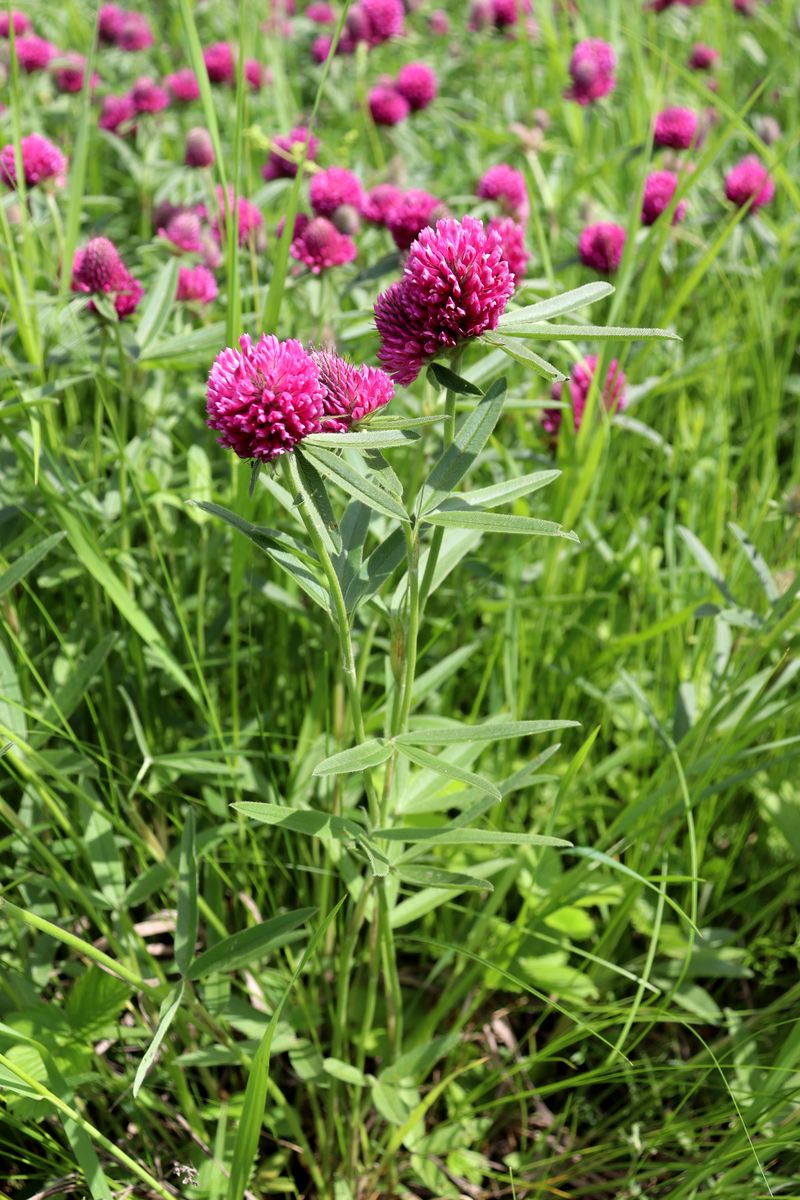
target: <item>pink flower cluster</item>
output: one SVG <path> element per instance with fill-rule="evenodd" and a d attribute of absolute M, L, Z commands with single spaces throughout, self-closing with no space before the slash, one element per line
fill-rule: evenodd
<path fill-rule="evenodd" d="M 478 31 L 493 27 L 499 30 L 507 30 L 514 26 L 522 15 L 530 17 L 532 13 L 532 8 L 530 0 L 473 0 L 468 26 L 471 31 Z"/>
<path fill-rule="evenodd" d="M 591 38 L 578 43 L 573 52 L 569 65 L 572 87 L 564 94 L 584 106 L 594 103 L 614 90 L 616 83 L 615 73 L 616 67 L 616 56 L 612 47 L 601 39 Z"/>
<path fill-rule="evenodd" d="M 147 18 L 140 12 L 126 10 L 115 4 L 106 4 L 101 7 L 99 15 L 99 35 L 101 40 L 122 50 L 132 52 L 144 49 L 153 44 L 154 38 Z"/>
<path fill-rule="evenodd" d="M 342 55 L 353 54 L 360 43 L 370 49 L 403 34 L 405 16 L 403 0 L 356 0 L 349 9 L 344 29 L 337 45 L 336 53 Z M 317 63 L 325 62 L 332 49 L 332 36 L 322 33 L 312 44 L 312 56 Z M 333 23 L 327 20 L 323 23 Z"/>
<path fill-rule="evenodd" d="M 297 161 L 302 147 L 307 144 L 307 160 L 314 161 L 319 148 L 319 140 L 304 126 L 297 126 L 287 135 L 279 135 L 272 139 L 273 148 L 267 161 L 262 170 L 262 177 L 268 181 L 279 178 L 294 178 L 297 173 Z"/>
<path fill-rule="evenodd" d="M 20 138 L 21 157 L 25 188 L 32 188 L 49 179 L 54 179 L 57 185 L 64 184 L 66 168 L 66 159 L 62 152 L 47 138 L 35 133 Z M 10 142 L 0 150 L 0 178 L 9 188 L 17 187 L 17 178 L 14 145 Z"/>
<path fill-rule="evenodd" d="M 573 367 L 568 384 L 569 401 L 572 412 L 573 426 L 576 431 L 580 428 L 585 410 L 588 396 L 596 371 L 598 360 L 596 356 L 588 356 L 583 363 L 578 363 Z M 617 360 L 611 360 L 602 394 L 601 402 L 605 410 L 612 414 L 625 408 L 627 403 L 625 376 Z M 557 436 L 563 420 L 563 411 L 560 407 L 545 409 L 542 418 L 542 424 L 545 431 L 553 437 Z M 552 396 L 554 400 L 561 400 L 564 385 L 559 382 L 553 385 Z"/>
<path fill-rule="evenodd" d="M 318 216 L 310 220 L 306 218 L 296 223 L 291 248 L 292 257 L 306 265 L 315 276 L 325 270 L 346 264 L 356 257 L 357 249 L 354 241 L 348 235 L 341 233 L 331 221 L 324 217 Z"/>
<path fill-rule="evenodd" d="M 103 236 L 89 240 L 85 247 L 77 251 L 73 262 L 71 286 L 72 291 L 97 296 L 104 295 L 112 297 L 117 317 L 120 321 L 134 312 L 143 295 L 143 288 L 126 268 L 118 251 L 112 242 Z M 94 310 L 97 306 L 90 300 L 89 307 Z"/>
<path fill-rule="evenodd" d="M 345 432 L 391 400 L 393 392 L 391 381 L 383 372 L 371 367 L 355 367 L 330 352 L 307 351 L 294 338 L 284 342 L 263 333 L 256 345 L 247 333 L 240 337 L 238 349 L 228 348 L 220 352 L 211 369 L 207 390 L 207 424 L 220 434 L 219 443 L 234 450 L 238 457 L 267 463 L 290 451 L 308 435 L 326 431 Z"/>
<path fill-rule="evenodd" d="M 746 155 L 725 177 L 725 196 L 740 209 L 749 203 L 751 212 L 771 202 L 775 193 L 775 186 L 766 168 L 755 155 Z"/>
<path fill-rule="evenodd" d="M 505 215 L 501 218 L 491 218 L 489 227 L 500 235 L 507 261 L 516 285 L 520 285 L 525 275 L 529 256 L 525 246 L 525 226 L 530 212 L 526 182 L 522 173 L 506 163 L 500 163 L 488 169 L 479 181 L 476 191 L 479 198 L 497 203 Z"/>
<path fill-rule="evenodd" d="M 434 71 L 424 62 L 410 62 L 403 66 L 395 79 L 385 77 L 369 92 L 368 103 L 375 124 L 389 126 L 399 124 L 412 113 L 427 108 L 438 94 L 438 82 Z"/>
<path fill-rule="evenodd" d="M 502 239 L 496 229 L 488 230 L 476 218 L 466 217 L 461 221 L 447 218 L 422 231 L 411 247 L 405 264 L 403 278 L 379 296 L 375 306 L 375 321 L 381 340 L 378 358 L 396 381 L 403 384 L 413 383 L 425 362 L 495 327 L 514 289 L 514 279 L 505 256 Z"/>

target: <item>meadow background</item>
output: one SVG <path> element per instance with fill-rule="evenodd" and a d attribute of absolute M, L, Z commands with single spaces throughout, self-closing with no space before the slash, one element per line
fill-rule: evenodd
<path fill-rule="evenodd" d="M 99 96 L 195 64 L 200 47 L 225 40 L 270 68 L 270 86 L 210 88 L 195 102 L 142 117 L 129 137 L 101 131 L 91 93 L 58 94 L 48 72 L 3 71 L 0 141 L 40 131 L 68 155 L 65 183 L 0 202 L 0 622 L 0 960 L 0 1194 L 14 1196 L 386 1196 L 753 1200 L 799 1196 L 800 995 L 798 721 L 800 474 L 798 332 L 800 17 L 791 0 L 755 4 L 749 17 L 724 0 L 654 13 L 635 0 L 536 1 L 536 28 L 468 30 L 469 5 L 451 0 L 449 34 L 430 32 L 431 4 L 410 5 L 403 36 L 321 67 L 309 53 L 319 29 L 300 12 L 284 23 L 265 2 L 142 3 L 156 41 L 137 53 L 98 47 Z M 363 226 L 355 262 L 314 278 L 286 258 L 275 229 L 297 198 L 290 181 L 261 179 L 271 143 L 315 111 L 319 165 L 349 167 L 369 186 L 388 180 L 433 192 L 458 216 L 495 212 L 474 191 L 487 167 L 506 161 L 525 173 L 531 209 L 522 305 L 598 278 L 577 260 L 577 237 L 589 220 L 617 220 L 629 233 L 613 295 L 574 320 L 667 328 L 683 340 L 598 343 L 578 336 L 545 350 L 565 373 L 588 353 L 618 358 L 627 376 L 629 407 L 549 438 L 541 428 L 551 386 L 498 349 L 470 348 L 459 370 L 477 386 L 508 376 L 506 411 L 473 476 L 474 487 L 555 466 L 560 478 L 511 511 L 558 521 L 581 541 L 484 537 L 459 559 L 430 599 L 413 701 L 418 716 L 578 721 L 555 737 L 482 743 L 479 770 L 511 784 L 483 820 L 494 829 L 557 835 L 574 848 L 454 846 L 433 853 L 437 865 L 492 881 L 493 892 L 402 888 L 391 916 L 403 1017 L 402 1058 L 390 1054 L 379 958 L 368 931 L 352 944 L 352 883 L 363 867 L 341 845 L 249 822 L 231 804 L 248 800 L 340 811 L 361 803 L 357 785 L 312 777 L 315 763 L 351 743 L 335 639 L 307 595 L 259 548 L 187 500 L 218 502 L 254 524 L 300 531 L 265 469 L 249 495 L 250 473 L 205 427 L 205 381 L 215 355 L 244 331 L 313 340 L 332 335 L 341 353 L 374 363 L 373 301 L 399 268 L 385 229 Z M 216 301 L 202 309 L 174 303 L 175 269 L 153 217 L 159 203 L 210 202 L 217 182 L 233 182 L 263 213 L 266 244 L 224 245 Z M 651 141 L 654 114 L 671 103 L 716 113 L 680 182 L 686 219 L 640 226 L 644 177 L 665 160 Z M 94 234 L 111 237 L 146 293 L 136 315 L 108 326 L 70 291 L 65 263 Z M 371 86 L 412 59 L 435 68 L 440 94 L 429 107 L 390 129 L 374 126 L 365 103 Z M 384 658 L 393 634 L 379 599 L 355 621 L 368 733 L 383 729 Z M 573 46 L 587 35 L 610 41 L 619 59 L 616 91 L 587 109 L 564 96 Z M 96 6 L 80 0 L 23 6 L 40 36 L 89 56 Z M 771 205 L 747 214 L 724 200 L 723 174 L 751 151 L 769 167 L 777 190 Z M 440 825 L 460 786 L 418 770 L 404 802 L 415 823 Z M 217 165 L 202 173 L 182 165 L 187 128 L 216 123 Z M 424 376 L 391 403 L 397 416 L 436 412 L 439 392 Z M 413 448 L 386 453 L 404 480 L 439 453 L 435 427 Z M 306 917 L 203 960 L 225 938 L 308 908 Z M 688 70 L 689 49 L 702 40 L 721 53 L 712 75 Z M 250 1122 L 255 1160 L 236 1160 L 237 1135 Z M 263 1075 L 267 1106 L 245 1099 L 254 1071 Z"/>

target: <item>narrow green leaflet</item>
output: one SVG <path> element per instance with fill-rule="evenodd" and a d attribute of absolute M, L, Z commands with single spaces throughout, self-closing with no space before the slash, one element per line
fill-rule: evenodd
<path fill-rule="evenodd" d="M 366 504 L 372 509 L 397 520 L 409 522 L 410 518 L 403 506 L 390 494 L 374 482 L 363 475 L 340 456 L 319 446 L 309 448 L 308 453 L 319 470 L 334 482 L 348 494 Z"/>
<path fill-rule="evenodd" d="M 493 886 L 490 882 L 468 875 L 425 866 L 394 865 L 392 871 L 400 880 L 418 887 L 429 887 L 447 890 L 493 892 Z"/>
<path fill-rule="evenodd" d="M 771 572 L 765 560 L 747 533 L 733 522 L 729 522 L 729 527 L 741 546 L 752 568 L 756 574 L 770 603 L 776 603 L 780 597 L 780 592 L 774 580 Z"/>
<path fill-rule="evenodd" d="M 572 846 L 571 842 L 561 839 L 543 835 L 492 830 L 445 826 L 443 827 L 414 827 L 402 828 L 396 827 L 376 831 L 374 837 L 387 840 L 414 843 L 423 842 L 436 845 L 538 845 L 564 849 Z"/>
<path fill-rule="evenodd" d="M 493 332 L 483 334 L 483 341 L 502 350 L 507 356 L 520 363 L 531 368 L 535 373 L 552 382 L 563 381 L 567 378 L 558 368 L 522 344 L 518 344 Z"/>
<path fill-rule="evenodd" d="M 419 435 L 410 428 L 399 429 L 368 430 L 344 433 L 324 433 L 308 435 L 303 441 L 304 446 L 313 446 L 325 448 L 384 448 L 408 446 L 419 440 Z"/>
<path fill-rule="evenodd" d="M 298 451 L 286 458 L 289 468 L 290 477 L 300 493 L 299 502 L 306 505 L 306 510 L 330 555 L 335 556 L 341 552 L 341 536 L 338 524 L 324 483 L 314 464 Z"/>
<path fill-rule="evenodd" d="M 195 835 L 195 818 L 194 809 L 188 808 L 182 836 L 179 862 L 177 911 L 175 941 L 175 961 L 181 975 L 185 977 L 193 957 L 198 925 L 197 874 L 197 865 Z"/>
<path fill-rule="evenodd" d="M 50 536 L 23 554 L 8 568 L 0 576 L 0 598 L 15 586 L 67 535 L 62 531 Z"/>
<path fill-rule="evenodd" d="M 329 757 L 318 764 L 313 771 L 314 776 L 322 776 L 358 772 L 382 764 L 391 757 L 393 750 L 391 742 L 380 739 L 372 739 L 352 748 Z"/>
<path fill-rule="evenodd" d="M 158 337 L 165 325 L 175 301 L 179 267 L 179 258 L 173 257 L 165 264 L 152 287 L 148 289 L 147 298 L 136 334 L 137 345 L 143 350 Z"/>
<path fill-rule="evenodd" d="M 442 364 L 435 362 L 430 365 L 427 373 L 430 381 L 454 393 L 472 396 L 481 396 L 482 392 L 480 388 L 471 382 L 465 379 Z"/>
<path fill-rule="evenodd" d="M 544 470 L 505 480 L 493 485 L 470 491 L 462 497 L 472 508 L 491 509 L 527 496 L 547 486 L 561 475 L 560 470 Z"/>
<path fill-rule="evenodd" d="M 458 1045 L 461 1035 L 458 1030 L 437 1037 L 402 1054 L 380 1073 L 379 1077 L 383 1082 L 391 1083 L 409 1080 L 418 1083 L 424 1082 L 435 1064 L 440 1058 L 449 1054 Z"/>
<path fill-rule="evenodd" d="M 678 341 L 683 340 L 676 334 L 663 329 L 581 325 L 554 325 L 536 322 L 510 322 L 502 328 L 506 336 L 554 341 L 580 339 L 601 340 L 636 340 L 657 339 Z"/>
<path fill-rule="evenodd" d="M 456 432 L 452 443 L 436 463 L 423 489 L 420 512 L 425 513 L 436 508 L 445 498 L 449 497 L 456 486 L 472 467 L 489 439 L 502 412 L 507 387 L 505 378 L 500 378 L 490 387 L 476 406 L 468 415 Z"/>
<path fill-rule="evenodd" d="M 576 727 L 580 724 L 573 720 L 551 720 L 505 721 L 488 722 L 476 725 L 459 725 L 455 723 L 441 726 L 423 726 L 416 730 L 399 735 L 393 741 L 399 748 L 410 745 L 449 745 L 457 743 L 494 742 Z"/>
<path fill-rule="evenodd" d="M 509 324 L 523 322 L 542 322 L 592 304 L 614 293 L 614 287 L 607 282 L 594 282 L 521 308 L 508 310 L 500 317 L 497 328 L 503 331 Z"/>
<path fill-rule="evenodd" d="M 299 926 L 307 922 L 317 911 L 313 906 L 283 914 L 221 939 L 196 958 L 187 974 L 189 980 L 196 981 L 214 973 L 230 973 L 242 967 L 259 965 L 268 951 L 285 943 L 288 936 Z"/>
<path fill-rule="evenodd" d="M 543 536 L 558 537 L 574 542 L 579 542 L 578 535 L 573 531 L 568 531 L 554 522 L 538 519 L 474 510 L 468 506 L 448 508 L 441 507 L 434 511 L 426 513 L 422 519 L 427 523 L 452 528 L 476 529 L 485 532 L 495 532 L 526 536 Z"/>
<path fill-rule="evenodd" d="M 427 752 L 418 747 L 405 744 L 396 743 L 399 751 L 417 765 L 429 769 L 446 778 L 466 784 L 496 799 L 501 799 L 502 795 L 496 785 L 483 777 L 466 769 Z"/>
<path fill-rule="evenodd" d="M 313 810 L 295 809 L 289 807 L 259 802 L 240 801 L 231 806 L 247 817 L 266 824 L 280 827 L 309 836 L 342 840 L 352 840 L 363 836 L 363 828 L 349 819 Z"/>
<path fill-rule="evenodd" d="M 134 1100 L 138 1097 L 147 1076 L 155 1062 L 158 1052 L 179 1008 L 183 997 L 184 989 L 184 983 L 182 979 L 170 992 L 161 1004 L 158 1023 L 155 1033 L 137 1068 L 132 1089 Z"/>
<path fill-rule="evenodd" d="M 323 1060 L 323 1067 L 326 1073 L 339 1081 L 349 1084 L 363 1087 L 367 1086 L 368 1081 L 364 1073 L 354 1066 L 336 1058 L 328 1057 Z"/>
<path fill-rule="evenodd" d="M 369 554 L 357 577 L 350 581 L 344 593 L 345 601 L 348 611 L 352 611 L 362 599 L 375 594 L 396 569 L 406 558 L 406 545 L 402 530 L 396 529 Z"/>

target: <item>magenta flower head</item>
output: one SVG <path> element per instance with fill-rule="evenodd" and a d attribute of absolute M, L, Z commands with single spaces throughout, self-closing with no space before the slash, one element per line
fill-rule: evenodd
<path fill-rule="evenodd" d="M 314 217 L 291 242 L 291 256 L 305 264 L 313 274 L 318 275 L 325 270 L 348 263 L 356 257 L 357 249 L 355 244 L 349 236 L 340 232 L 332 222 L 323 217 Z"/>
<path fill-rule="evenodd" d="M 531 14 L 531 4 L 525 0 L 492 0 L 493 20 L 495 27 L 499 29 L 506 29 L 515 25 L 521 13 Z"/>
<path fill-rule="evenodd" d="M 312 208 L 317 216 L 332 217 L 336 210 L 345 205 L 350 206 L 360 212 L 364 203 L 364 191 L 358 178 L 350 171 L 343 168 L 333 167 L 319 172 L 312 177 L 309 188 L 309 195 Z"/>
<path fill-rule="evenodd" d="M 31 188 L 51 178 L 59 185 L 63 184 L 66 170 L 66 159 L 62 153 L 50 140 L 39 134 L 32 134 L 21 138 L 20 143 L 22 164 L 25 186 Z M 13 188 L 17 186 L 16 168 L 13 144 L 9 143 L 0 150 L 0 177 L 8 187 Z"/>
<path fill-rule="evenodd" d="M 223 83 L 228 84 L 233 83 L 235 76 L 235 66 L 233 52 L 229 44 L 224 42 L 219 42 L 211 45 L 203 51 L 203 59 L 209 79 L 212 83 Z"/>
<path fill-rule="evenodd" d="M 576 432 L 580 427 L 585 410 L 588 395 L 597 366 L 597 356 L 588 356 L 583 363 L 576 364 L 572 370 L 568 385 L 574 428 Z M 617 360 L 612 360 L 608 371 L 601 401 L 607 412 L 612 413 L 623 410 L 627 404 L 625 376 Z M 557 435 L 563 418 L 562 408 L 550 408 L 543 411 L 542 422 L 545 431 L 552 436 Z M 553 385 L 552 392 L 553 399 L 561 400 L 564 385 L 560 381 Z"/>
<path fill-rule="evenodd" d="M 758 0 L 733 0 L 733 9 L 740 14 L 747 16 L 754 15 L 757 9 Z"/>
<path fill-rule="evenodd" d="M 363 215 L 367 221 L 379 225 L 385 225 L 390 212 L 403 196 L 402 190 L 394 184 L 384 183 L 376 186 L 367 193 L 363 207 Z"/>
<path fill-rule="evenodd" d="M 148 21 L 144 14 L 137 12 L 125 12 L 122 17 L 116 38 L 116 45 L 121 49 L 128 52 L 134 52 L 142 50 L 152 45 L 154 41 L 154 37 Z"/>
<path fill-rule="evenodd" d="M 132 122 L 136 115 L 135 105 L 130 94 L 119 96 L 106 96 L 103 100 L 102 112 L 99 121 L 99 128 L 112 132 L 117 132 L 122 126 Z"/>
<path fill-rule="evenodd" d="M 263 217 L 259 209 L 243 196 L 238 196 L 237 201 L 238 231 L 238 244 L 242 246 L 263 227 Z M 221 243 L 225 236 L 225 224 L 226 218 L 232 207 L 233 189 L 231 185 L 228 186 L 228 193 L 226 198 L 221 185 L 217 185 L 216 193 L 220 208 L 221 221 L 217 215 L 212 222 L 212 229 L 217 240 Z"/>
<path fill-rule="evenodd" d="M 691 69 L 701 71 L 710 70 L 714 64 L 720 57 L 719 52 L 712 47 L 702 43 L 696 43 L 692 48 L 689 59 L 689 65 Z"/>
<path fill-rule="evenodd" d="M 59 52 L 56 46 L 45 39 L 32 34 L 31 35 L 18 38 L 15 42 L 15 51 L 19 67 L 26 73 L 32 73 L 46 69 L 52 60 L 58 56 Z"/>
<path fill-rule="evenodd" d="M 394 386 L 389 376 L 381 370 L 365 365 L 356 367 L 332 352 L 311 350 L 311 356 L 318 367 L 320 381 L 325 393 L 323 402 L 324 416 L 321 429 L 326 432 L 347 432 L 351 426 L 363 421 L 378 409 L 388 404 L 394 396 Z"/>
<path fill-rule="evenodd" d="M 268 68 L 263 67 L 261 63 L 257 60 L 252 58 L 247 58 L 244 64 L 244 75 L 247 82 L 253 91 L 260 91 L 263 86 L 271 81 L 271 74 Z"/>
<path fill-rule="evenodd" d="M 506 214 L 523 223 L 529 218 L 529 204 L 526 184 L 523 174 L 504 162 L 491 167 L 478 182 L 477 197 L 498 202 Z"/>
<path fill-rule="evenodd" d="M 333 42 L 331 35 L 321 34 L 312 41 L 311 49 L 311 53 L 313 61 L 318 64 L 322 64 L 328 60 Z"/>
<path fill-rule="evenodd" d="M 470 12 L 468 27 L 471 31 L 480 31 L 488 28 L 492 26 L 494 22 L 494 6 L 492 0 L 474 0 Z"/>
<path fill-rule="evenodd" d="M 641 216 L 643 224 L 649 226 L 654 224 L 664 211 L 669 208 L 678 185 L 678 180 L 675 174 L 669 171 L 657 171 L 648 175 L 645 184 Z M 684 219 L 687 206 L 685 200 L 681 200 L 677 206 L 672 219 L 672 224 L 676 224 Z"/>
<path fill-rule="evenodd" d="M 427 64 L 420 62 L 412 62 L 404 65 L 398 74 L 395 85 L 396 89 L 407 101 L 412 111 L 419 111 L 429 106 L 436 97 L 438 90 L 438 84 L 436 74 Z"/>
<path fill-rule="evenodd" d="M 602 274 L 613 274 L 618 269 L 624 249 L 626 238 L 626 231 L 622 226 L 607 222 L 601 222 L 586 227 L 580 234 L 578 245 L 579 256 L 583 264 Z"/>
<path fill-rule="evenodd" d="M 770 179 L 767 169 L 755 155 L 747 155 L 725 176 L 725 194 L 728 200 L 741 208 L 750 202 L 751 211 L 766 205 L 773 199 L 775 192 L 774 182 Z"/>
<path fill-rule="evenodd" d="M 654 141 L 657 146 L 679 149 L 688 149 L 696 139 L 698 128 L 698 115 L 690 109 L 683 107 L 670 107 L 656 115 L 654 130 Z"/>
<path fill-rule="evenodd" d="M 227 348 L 220 353 L 212 366 L 207 387 L 207 425 L 218 432 L 220 444 L 233 450 L 242 459 L 270 462 L 293 449 L 303 438 L 320 430 L 325 392 L 320 381 L 318 366 L 297 340 L 279 341 L 273 336 L 262 334 L 256 346 L 246 333 L 239 339 L 239 349 Z"/>
<path fill-rule="evenodd" d="M 27 15 L 19 10 L 13 10 L 9 16 L 8 11 L 4 10 L 0 12 L 0 37 L 4 38 L 8 38 L 10 34 L 10 28 L 13 23 L 14 32 L 17 37 L 26 34 L 31 28 L 31 24 Z"/>
<path fill-rule="evenodd" d="M 212 302 L 218 296 L 218 287 L 212 272 L 202 265 L 191 268 L 180 266 L 176 294 L 176 300 L 182 302 L 192 302 L 206 305 Z"/>
<path fill-rule="evenodd" d="M 616 57 L 611 45 L 599 39 L 591 38 L 581 42 L 576 46 L 571 58 L 569 68 L 572 86 L 565 95 L 584 106 L 595 102 L 614 90 L 616 83 L 615 74 L 616 64 Z"/>
<path fill-rule="evenodd" d="M 201 253 L 203 249 L 201 220 L 199 215 L 195 212 L 190 210 L 179 211 L 169 218 L 165 226 L 158 229 L 158 236 L 169 241 L 175 248 L 184 253 Z"/>
<path fill-rule="evenodd" d="M 120 321 L 134 312 L 143 294 L 141 284 L 128 272 L 114 244 L 102 236 L 90 240 L 84 248 L 77 251 L 74 258 L 71 285 L 72 291 L 93 295 L 112 295 L 117 316 Z M 94 309 L 94 303 L 90 302 L 89 307 Z"/>
<path fill-rule="evenodd" d="M 333 7 L 324 0 L 314 0 L 307 8 L 305 12 L 306 18 L 318 24 L 335 24 L 336 20 L 336 13 Z"/>
<path fill-rule="evenodd" d="M 502 217 L 494 217 L 488 222 L 487 229 L 499 234 L 502 244 L 504 257 L 514 280 L 515 288 L 519 287 L 523 281 L 527 270 L 527 264 L 530 256 L 525 246 L 525 227 L 510 217 Z"/>
<path fill-rule="evenodd" d="M 117 44 L 125 16 L 125 12 L 117 4 L 105 4 L 100 7 L 98 28 L 100 40 L 108 44 Z"/>
<path fill-rule="evenodd" d="M 442 206 L 440 201 L 430 193 L 419 189 L 410 189 L 401 196 L 386 214 L 385 223 L 397 247 L 402 251 L 408 250 L 423 229 L 430 224 L 435 214 Z"/>
<path fill-rule="evenodd" d="M 380 296 L 375 306 L 375 321 L 381 340 L 379 359 L 394 379 L 401 384 L 413 383 L 425 361 L 495 328 L 514 289 L 514 279 L 505 257 L 502 239 L 496 230 L 486 230 L 476 218 L 466 217 L 461 221 L 450 218 L 439 221 L 434 228 L 425 228 L 411 247 L 404 269 L 403 278 Z"/>
<path fill-rule="evenodd" d="M 182 103 L 187 103 L 199 99 L 200 91 L 197 79 L 193 71 L 189 68 L 184 68 L 165 77 L 164 82 L 175 101 Z"/>
<path fill-rule="evenodd" d="M 204 127 L 194 127 L 188 131 L 186 138 L 184 160 L 186 165 L 193 168 L 204 168 L 212 165 L 216 159 L 210 134 Z"/>
<path fill-rule="evenodd" d="M 262 176 L 267 181 L 283 177 L 294 178 L 297 173 L 297 159 L 300 147 L 307 142 L 307 160 L 314 161 L 319 148 L 319 140 L 304 126 L 298 126 L 287 135 L 279 135 L 272 139 L 274 148 L 262 170 Z"/>
<path fill-rule="evenodd" d="M 433 34 L 445 36 L 450 32 L 450 21 L 449 16 L 446 11 L 439 9 L 433 11 L 429 17 L 429 26 L 430 30 Z"/>
<path fill-rule="evenodd" d="M 156 113 L 170 106 L 170 98 L 168 92 L 148 78 L 142 77 L 135 82 L 130 94 L 136 114 L 149 113 Z"/>
<path fill-rule="evenodd" d="M 367 19 L 369 30 L 369 40 L 372 45 L 380 44 L 402 34 L 404 23 L 404 9 L 402 0 L 360 0 L 360 6 Z"/>
<path fill-rule="evenodd" d="M 392 85 L 377 85 L 369 91 L 368 104 L 372 118 L 376 125 L 391 126 L 397 125 L 406 119 L 410 112 L 410 105 L 404 96 Z"/>
<path fill-rule="evenodd" d="M 82 90 L 85 76 L 86 60 L 81 54 L 70 52 L 62 57 L 62 65 L 55 68 L 54 77 L 57 89 L 63 93 L 76 93 Z M 100 82 L 98 74 L 93 73 L 89 84 L 92 89 Z"/>

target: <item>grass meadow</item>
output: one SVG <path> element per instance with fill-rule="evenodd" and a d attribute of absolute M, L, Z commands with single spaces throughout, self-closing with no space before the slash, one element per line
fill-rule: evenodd
<path fill-rule="evenodd" d="M 333 4 L 333 24 L 265 0 L 136 0 L 146 24 L 98 37 L 98 6 L 89 0 L 27 0 L 20 11 L 54 53 L 40 70 L 26 58 L 24 20 L 0 44 L 0 313 L 0 1194 L 15 1200 L 130 1197 L 538 1200 L 798 1200 L 800 1196 L 800 809 L 799 764 L 800 330 L 800 17 L 794 1 L 674 3 L 657 12 L 636 0 L 541 0 L 506 26 L 466 0 L 408 3 L 402 32 L 358 41 L 359 5 Z M 369 190 L 384 182 L 429 193 L 452 218 L 501 216 L 503 201 L 476 194 L 479 179 L 503 162 L 524 180 L 527 265 L 496 329 L 451 345 L 359 430 L 318 431 L 298 450 L 249 467 L 206 426 L 206 385 L 217 354 L 263 332 L 376 366 L 375 299 L 403 274 L 403 254 L 384 223 L 343 214 L 355 249 L 321 269 L 293 251 L 317 173 L 345 167 Z M 144 294 L 120 320 L 117 289 L 76 285 L 75 261 L 93 237 L 111 241 Z M 583 105 L 569 86 L 574 47 L 592 37 L 614 47 L 614 87 Z M 616 222 L 625 245 L 616 271 L 597 271 L 578 256 L 579 234 L 594 222 Z M 768 204 L 730 202 L 724 179 L 747 154 L 759 158 L 775 188 Z M 390 82 L 412 61 L 434 69 L 439 94 L 410 113 Z M 673 105 L 699 116 L 688 150 L 655 145 L 655 115 Z M 29 179 L 21 138 L 44 135 L 67 160 L 51 179 Z M 664 213 L 648 225 L 640 219 L 649 174 L 666 169 L 677 181 Z M 204 263 L 217 295 L 179 301 L 179 269 Z M 160 229 L 191 211 L 203 244 L 185 253 Z M 598 359 L 584 409 L 570 408 L 570 382 L 588 355 Z M 186 68 L 199 83 L 193 100 L 152 90 Z M 186 132 L 200 126 L 212 163 L 185 165 Z M 76 91 L 56 82 L 67 51 L 85 56 Z M 115 130 L 106 97 L 140 97 Z M 612 403 L 598 381 L 624 371 L 624 403 Z M 709 71 L 689 67 L 698 42 L 719 52 Z M 218 186 L 251 203 L 226 221 Z M 374 88 L 405 112 L 383 125 Z M 217 83 L 204 50 L 229 45 Z M 319 145 L 276 143 L 303 125 Z M 348 53 L 311 53 L 323 35 Z"/>

